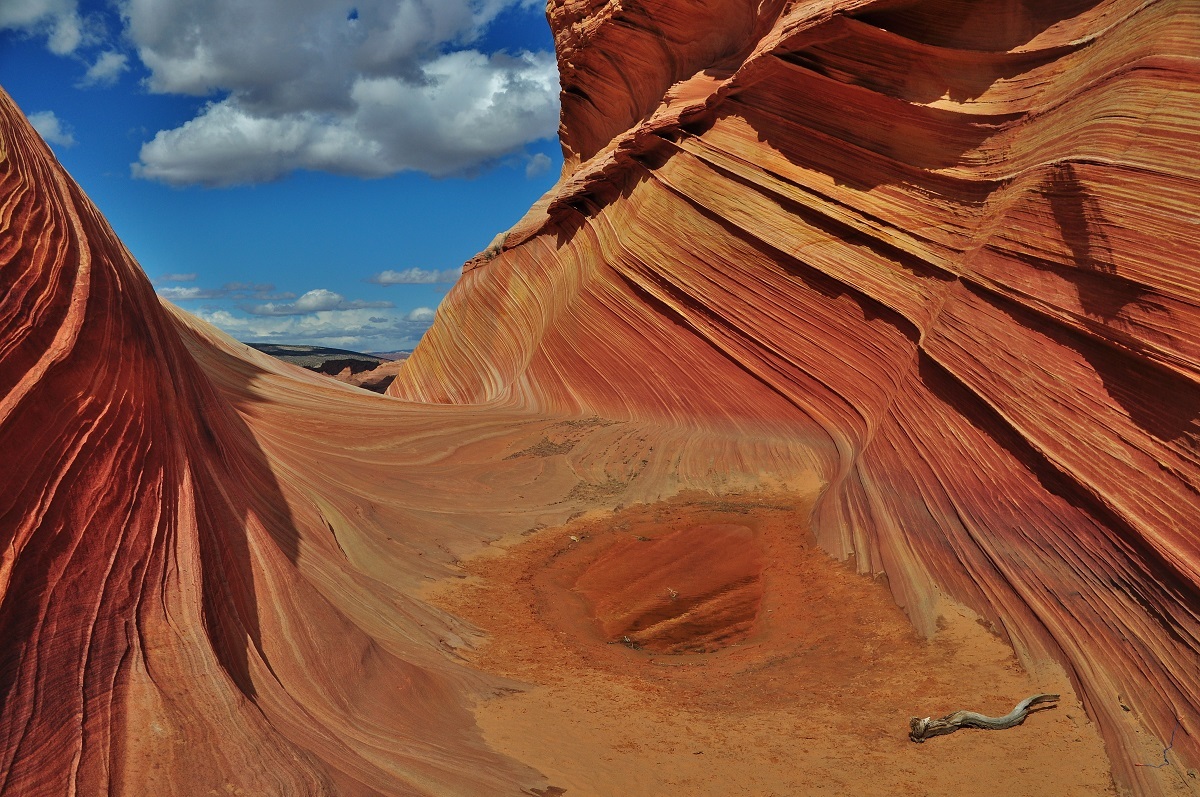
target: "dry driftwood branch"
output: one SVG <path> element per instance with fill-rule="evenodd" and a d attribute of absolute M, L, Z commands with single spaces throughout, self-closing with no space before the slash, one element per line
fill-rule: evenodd
<path fill-rule="evenodd" d="M 963 727 L 972 727 L 993 730 L 1007 729 L 1022 723 L 1034 705 L 1053 702 L 1059 699 L 1058 694 L 1038 694 L 1021 701 L 1012 711 L 1002 717 L 995 718 L 969 711 L 957 711 L 938 719 L 911 717 L 910 722 L 910 740 L 920 743 L 933 736 L 949 734 Z M 1047 709 L 1052 706 L 1042 706 Z"/>

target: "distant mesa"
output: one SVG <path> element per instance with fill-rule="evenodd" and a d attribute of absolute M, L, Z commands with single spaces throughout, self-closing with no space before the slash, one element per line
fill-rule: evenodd
<path fill-rule="evenodd" d="M 411 350 L 400 350 L 376 353 L 364 353 L 335 348 L 303 345 L 256 343 L 246 343 L 250 347 L 283 361 L 377 393 L 383 393 L 394 379 L 404 360 L 411 354 Z"/>
<path fill-rule="evenodd" d="M 316 346 L 255 343 L 247 343 L 251 347 L 284 361 L 312 370 L 332 375 L 347 367 L 356 373 L 376 367 L 390 358 L 342 349 Z"/>
<path fill-rule="evenodd" d="M 407 350 L 398 350 L 379 352 L 370 352 L 369 355 L 386 360 L 402 360 L 406 359 L 411 355 L 413 350 L 409 349 Z"/>

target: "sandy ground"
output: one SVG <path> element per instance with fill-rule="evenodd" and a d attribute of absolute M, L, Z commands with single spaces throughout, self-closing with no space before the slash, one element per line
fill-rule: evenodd
<path fill-rule="evenodd" d="M 481 702 L 475 711 L 489 745 L 546 773 L 554 794 L 635 797 L 639 795 L 1075 795 L 1079 797 L 1115 794 L 1102 744 L 1062 672 L 1051 666 L 1032 674 L 1019 667 L 1010 649 L 964 610 L 947 607 L 942 629 L 931 642 L 918 638 L 882 584 L 856 574 L 812 547 L 795 498 L 752 496 L 720 500 L 694 494 L 656 505 L 645 505 L 504 541 L 465 565 L 469 577 L 434 591 L 435 602 L 480 626 L 489 641 L 469 654 L 475 666 L 529 685 Z M 1006 731 L 964 730 L 917 745 L 907 738 L 910 716 L 941 716 L 962 708 L 1002 716 L 1023 698 L 1041 691 L 1061 694 L 1057 707 L 1032 714 L 1023 725 Z M 712 535 L 727 537 L 725 546 L 703 544 Z M 753 549 L 730 553 L 730 544 Z"/>

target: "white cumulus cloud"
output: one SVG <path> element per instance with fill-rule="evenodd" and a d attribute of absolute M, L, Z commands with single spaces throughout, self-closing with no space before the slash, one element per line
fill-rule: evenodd
<path fill-rule="evenodd" d="M 246 312 L 262 316 L 289 316 L 310 314 L 332 310 L 354 310 L 374 308 L 389 308 L 395 306 L 389 301 L 377 301 L 347 300 L 342 295 L 326 289 L 314 289 L 303 294 L 292 303 L 282 303 L 272 302 L 246 307 Z"/>
<path fill-rule="evenodd" d="M 152 91 L 201 95 L 223 93 L 183 126 L 161 131 L 143 147 L 133 170 L 137 176 L 173 184 L 231 185 L 275 180 L 298 168 L 373 177 L 414 169 L 438 176 L 468 172 L 557 132 L 559 75 L 552 52 L 482 52 L 476 45 L 489 24 L 508 6 L 534 7 L 530 0 L 363 0 L 352 7 L 341 0 L 206 0 L 126 0 L 122 8 L 129 36 L 150 73 L 147 84 Z"/>
<path fill-rule="evenodd" d="M 1 0 L 0 5 L 0 30 L 17 30 L 30 34 L 45 37 L 48 49 L 59 55 L 70 55 L 82 44 L 95 38 L 91 26 L 81 15 L 76 0 Z"/>
<path fill-rule="evenodd" d="M 101 53 L 87 71 L 81 82 L 81 86 L 106 86 L 113 85 L 122 73 L 129 69 L 128 56 L 113 50 L 108 50 Z"/>
<path fill-rule="evenodd" d="M 74 146 L 77 142 L 70 128 L 51 111 L 43 111 L 30 114 L 28 120 L 41 137 L 49 144 L 67 147 Z"/>
<path fill-rule="evenodd" d="M 290 292 L 276 292 L 274 285 L 266 283 L 228 282 L 218 288 L 207 288 L 195 286 L 173 286 L 157 288 L 158 296 L 171 301 L 206 300 L 236 300 L 283 301 L 295 299 L 296 295 Z M 157 282 L 186 282 L 195 281 L 197 274 L 166 274 Z"/>
<path fill-rule="evenodd" d="M 195 311 L 196 316 L 217 326 L 237 339 L 248 342 L 269 342 L 340 347 L 361 351 L 389 351 L 413 348 L 427 329 L 434 313 L 427 308 L 420 308 L 409 313 L 380 315 L 378 311 L 366 309 L 330 310 L 307 315 L 277 316 L 244 316 L 224 309 Z M 416 320 L 408 320 L 411 315 L 419 316 Z"/>
<path fill-rule="evenodd" d="M 543 153 L 535 153 L 526 164 L 525 171 L 526 178 L 532 178 L 540 175 L 548 171 L 552 167 L 552 162 L 551 158 Z"/>
<path fill-rule="evenodd" d="M 435 317 L 435 310 L 427 307 L 418 307 L 408 312 L 404 317 L 404 321 L 417 322 L 432 322 Z"/>
<path fill-rule="evenodd" d="M 403 284 L 433 284 L 444 283 L 451 284 L 457 281 L 461 275 L 461 269 L 431 270 L 414 267 L 401 270 L 386 270 L 372 276 L 366 281 L 384 286 Z"/>
<path fill-rule="evenodd" d="M 173 302 L 187 300 L 215 298 L 222 295 L 218 292 L 212 291 L 197 287 L 183 287 L 173 286 L 158 289 L 157 292 L 159 296 Z"/>

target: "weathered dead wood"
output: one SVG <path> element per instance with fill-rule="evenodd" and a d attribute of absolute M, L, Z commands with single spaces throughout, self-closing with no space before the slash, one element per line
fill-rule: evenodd
<path fill-rule="evenodd" d="M 1060 696 L 1056 694 L 1038 694 L 1021 701 L 1012 711 L 1001 717 L 995 718 L 969 711 L 958 711 L 937 719 L 911 717 L 910 722 L 910 740 L 920 743 L 933 736 L 949 734 L 963 727 L 972 727 L 993 730 L 1007 729 L 1022 723 L 1035 705 L 1057 701 Z M 1053 707 L 1045 704 L 1042 709 Z"/>

